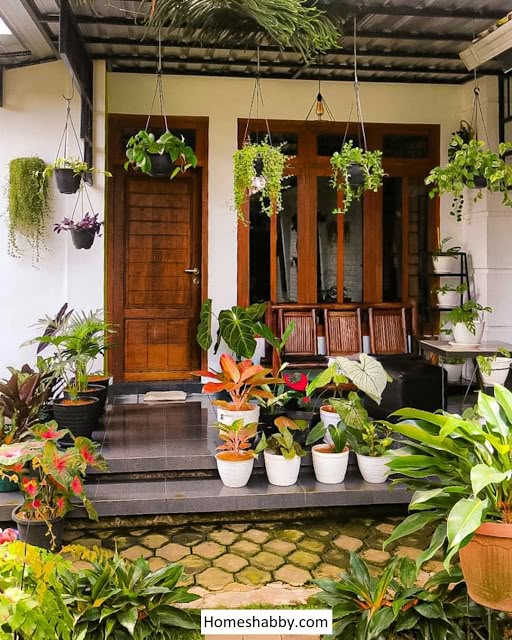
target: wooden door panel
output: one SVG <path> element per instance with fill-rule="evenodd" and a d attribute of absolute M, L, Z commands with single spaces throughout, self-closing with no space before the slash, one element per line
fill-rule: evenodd
<path fill-rule="evenodd" d="M 189 247 L 188 239 L 184 237 L 168 235 L 169 236 L 147 235 L 130 235 L 128 242 L 128 249 L 143 249 L 147 252 L 149 250 L 167 250 L 182 249 L 187 251 Z"/>

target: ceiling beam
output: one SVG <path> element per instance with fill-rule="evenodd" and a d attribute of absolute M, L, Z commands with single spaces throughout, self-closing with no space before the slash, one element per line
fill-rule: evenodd
<path fill-rule="evenodd" d="M 377 3 L 365 2 L 359 2 L 355 5 L 344 2 L 331 1 L 322 1 L 321 6 L 337 16 L 360 16 L 369 14 L 427 18 L 478 20 L 487 20 L 490 22 L 503 18 L 506 13 L 512 9 L 512 3 L 508 2 L 508 8 L 504 6 L 501 10 L 491 10 L 485 9 L 485 3 L 481 3 L 483 8 L 477 9 L 464 7 L 455 9 L 456 8 L 424 7 L 418 7 L 400 3 L 396 5 L 389 5 L 382 2 Z"/>
<path fill-rule="evenodd" d="M 10 27 L 16 37 L 25 48 L 31 50 L 33 55 L 38 58 L 43 58 L 51 56 L 57 57 L 57 49 L 51 39 L 47 26 L 41 23 L 40 18 L 40 13 L 32 0 L 2 0 L 0 4 L 0 15 Z"/>

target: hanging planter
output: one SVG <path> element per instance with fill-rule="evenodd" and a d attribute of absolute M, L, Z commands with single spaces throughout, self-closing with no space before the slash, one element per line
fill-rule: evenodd
<path fill-rule="evenodd" d="M 128 140 L 126 154 L 128 159 L 124 166 L 126 171 L 131 166 L 153 177 L 168 177 L 172 179 L 181 172 L 186 172 L 189 168 L 197 166 L 197 159 L 191 147 L 185 143 L 183 136 L 175 136 L 168 130 L 166 121 L 166 130 L 159 138 L 145 130 L 141 130 Z"/>
<path fill-rule="evenodd" d="M 62 222 L 55 224 L 54 231 L 59 234 L 62 231 L 70 231 L 73 244 L 77 249 L 89 249 L 92 245 L 96 236 L 101 236 L 101 227 L 104 223 L 98 221 L 98 214 L 91 215 L 87 212 L 80 221 L 75 221 L 71 218 L 64 218 Z"/>

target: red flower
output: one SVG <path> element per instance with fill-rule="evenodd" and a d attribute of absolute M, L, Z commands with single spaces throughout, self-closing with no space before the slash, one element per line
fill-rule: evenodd
<path fill-rule="evenodd" d="M 311 402 L 311 398 L 306 396 L 307 397 L 302 398 L 302 403 L 305 404 L 309 404 Z"/>
<path fill-rule="evenodd" d="M 304 392 L 308 384 L 308 379 L 306 375 L 302 373 L 296 372 L 297 373 L 285 374 L 283 377 L 287 386 L 295 391 Z"/>
<path fill-rule="evenodd" d="M 30 496 L 35 496 L 38 490 L 38 484 L 35 479 L 23 478 L 22 481 L 22 485 L 23 491 L 24 491 Z"/>
<path fill-rule="evenodd" d="M 83 486 L 78 476 L 75 476 L 71 483 L 70 488 L 73 493 L 77 495 L 81 495 L 83 492 Z"/>

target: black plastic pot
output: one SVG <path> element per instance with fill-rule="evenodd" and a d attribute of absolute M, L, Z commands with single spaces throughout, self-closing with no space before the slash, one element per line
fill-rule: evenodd
<path fill-rule="evenodd" d="M 72 168 L 59 168 L 54 170 L 55 174 L 58 191 L 64 194 L 73 194 L 77 192 L 80 186 L 82 176 L 79 174 L 75 174 Z"/>
<path fill-rule="evenodd" d="M 78 396 L 82 398 L 87 398 L 94 397 L 98 399 L 98 418 L 102 415 L 104 410 L 107 396 L 107 387 L 98 384 L 94 384 L 90 383 L 86 391 L 78 392 Z M 70 397 L 68 392 L 64 389 L 64 397 L 68 398 Z"/>
<path fill-rule="evenodd" d="M 71 234 L 73 245 L 78 249 L 88 249 L 93 245 L 95 235 L 87 230 L 85 229 L 71 229 Z"/>
<path fill-rule="evenodd" d="M 481 176 L 474 176 L 473 180 L 475 187 L 480 189 L 488 187 L 487 186 L 487 181 L 485 177 Z"/>
<path fill-rule="evenodd" d="M 99 401 L 97 397 L 90 397 L 80 401 L 83 403 L 73 403 L 66 399 L 59 399 L 54 401 L 54 416 L 60 428 L 68 429 L 75 437 L 80 436 L 91 438 L 93 431 L 98 428 L 98 405 Z M 61 442 L 65 444 L 65 438 Z"/>
<path fill-rule="evenodd" d="M 174 169 L 175 164 L 167 153 L 161 154 L 148 154 L 151 162 L 151 170 L 149 173 L 150 176 L 155 177 L 169 177 Z"/>
<path fill-rule="evenodd" d="M 258 432 L 264 432 L 267 438 L 273 434 L 278 432 L 278 428 L 274 424 L 275 419 L 281 416 L 285 415 L 284 410 L 278 412 L 272 413 L 264 413 L 260 411 L 260 414 L 258 424 Z"/>
<path fill-rule="evenodd" d="M 353 163 L 349 166 L 348 171 L 349 183 L 351 187 L 359 187 L 364 185 L 365 180 L 365 176 L 362 169 L 360 165 L 356 163 Z"/>
<path fill-rule="evenodd" d="M 33 519 L 29 520 L 18 515 L 20 507 L 18 506 L 12 512 L 11 516 L 17 526 L 20 540 L 29 544 L 51 551 L 57 551 L 62 547 L 63 531 L 63 518 L 54 518 L 46 521 Z"/>
<path fill-rule="evenodd" d="M 294 410 L 292 411 L 286 411 L 286 416 L 292 420 L 306 420 L 310 428 L 314 427 L 320 421 L 320 417 L 319 412 L 302 410 Z"/>

